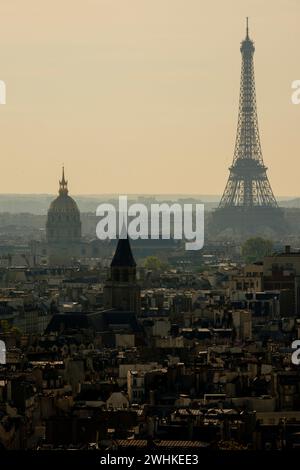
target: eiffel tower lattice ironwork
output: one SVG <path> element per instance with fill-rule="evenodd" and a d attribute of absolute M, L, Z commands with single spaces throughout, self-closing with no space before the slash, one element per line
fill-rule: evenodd
<path fill-rule="evenodd" d="M 247 20 L 246 38 L 241 43 L 242 64 L 240 90 L 239 110 L 236 141 L 232 166 L 230 168 L 230 175 L 218 209 L 235 208 L 246 209 L 265 208 L 278 208 L 277 202 L 275 198 L 266 173 L 267 168 L 264 164 L 262 154 L 259 132 L 257 114 L 254 69 L 253 57 L 255 49 L 253 41 L 249 38 L 248 17 Z"/>

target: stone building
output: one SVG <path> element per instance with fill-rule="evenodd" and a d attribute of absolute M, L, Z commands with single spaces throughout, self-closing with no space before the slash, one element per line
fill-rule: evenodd
<path fill-rule="evenodd" d="M 136 314 L 140 314 L 140 287 L 137 282 L 136 277 L 136 263 L 133 257 L 128 237 L 124 239 L 119 239 L 115 253 L 110 266 L 110 274 L 109 278 L 106 282 L 104 289 L 104 303 L 106 308 L 111 308 L 120 311 L 134 312 Z"/>
<path fill-rule="evenodd" d="M 68 195 L 68 182 L 65 180 L 64 167 L 62 173 L 62 178 L 59 182 L 59 195 L 52 202 L 48 211 L 46 226 L 46 239 L 49 264 L 54 265 L 63 265 L 72 263 L 80 253 L 81 247 L 81 226 L 80 213 L 77 205 L 73 198 Z"/>

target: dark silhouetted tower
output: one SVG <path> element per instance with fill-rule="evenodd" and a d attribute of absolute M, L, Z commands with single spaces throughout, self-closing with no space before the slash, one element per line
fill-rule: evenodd
<path fill-rule="evenodd" d="M 129 312 L 140 313 L 140 287 L 137 283 L 136 278 L 136 264 L 131 251 L 130 243 L 128 238 L 118 240 L 117 248 L 111 263 L 109 280 L 106 281 L 104 289 L 104 302 L 106 307 Z"/>
<path fill-rule="evenodd" d="M 230 175 L 218 208 L 214 213 L 212 226 L 218 229 L 223 229 L 228 227 L 246 232 L 256 232 L 260 225 L 278 230 L 283 223 L 283 216 L 272 191 L 267 175 L 267 168 L 264 164 L 263 160 L 258 126 L 253 56 L 255 49 L 253 41 L 249 38 L 248 19 L 247 17 L 246 37 L 241 44 L 242 64 L 237 133 L 233 161 L 230 171 Z"/>

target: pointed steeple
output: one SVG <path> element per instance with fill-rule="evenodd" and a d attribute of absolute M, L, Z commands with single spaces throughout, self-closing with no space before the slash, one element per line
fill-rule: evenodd
<path fill-rule="evenodd" d="M 130 243 L 128 237 L 126 238 L 119 238 L 116 250 L 113 258 L 111 262 L 111 267 L 136 267 L 136 263 L 133 256 L 131 249 Z"/>
<path fill-rule="evenodd" d="M 66 195 L 68 194 L 68 190 L 67 186 L 68 182 L 69 181 L 65 180 L 64 167 L 63 165 L 62 170 L 62 178 L 59 182 L 59 193 L 60 195 L 64 194 Z"/>
<path fill-rule="evenodd" d="M 110 275 L 105 284 L 104 289 L 104 304 L 106 307 L 115 309 L 119 311 L 139 313 L 141 308 L 140 303 L 140 289 L 136 279 L 136 263 L 132 253 L 127 231 L 125 225 L 123 225 L 118 241 L 115 253 L 111 262 L 110 269 Z"/>
<path fill-rule="evenodd" d="M 249 19 L 250 18 L 246 17 L 246 40 L 249 40 Z"/>

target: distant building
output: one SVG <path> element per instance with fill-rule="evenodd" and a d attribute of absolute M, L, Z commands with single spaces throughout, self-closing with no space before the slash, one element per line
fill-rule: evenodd
<path fill-rule="evenodd" d="M 144 399 L 145 395 L 145 371 L 137 371 L 129 370 L 127 374 L 127 385 L 128 395 L 130 403 L 142 403 Z"/>
<path fill-rule="evenodd" d="M 242 272 L 236 273 L 229 276 L 228 285 L 228 291 L 230 296 L 238 292 L 261 292 L 263 289 L 262 285 L 263 275 L 263 267 L 262 263 L 252 263 L 254 264 L 249 264 L 242 268 Z"/>
<path fill-rule="evenodd" d="M 252 314 L 250 311 L 246 310 L 237 310 L 232 312 L 233 326 L 234 326 L 237 337 L 238 340 L 242 340 L 243 341 L 252 339 Z"/>
<path fill-rule="evenodd" d="M 271 255 L 264 258 L 264 262 L 263 281 L 265 290 L 278 290 L 287 294 L 286 296 L 289 300 L 281 311 L 284 316 L 296 316 L 300 315 L 300 252 L 292 252 L 290 246 L 286 246 L 284 252 Z"/>
<path fill-rule="evenodd" d="M 59 194 L 57 198 L 53 200 L 48 211 L 46 226 L 46 237 L 48 249 L 48 256 L 49 264 L 56 265 L 61 265 L 70 264 L 71 261 L 79 255 L 81 246 L 81 226 L 80 213 L 77 205 L 73 198 L 70 197 L 68 193 L 67 181 L 65 180 L 64 169 L 63 167 L 62 178 L 59 182 Z"/>
<path fill-rule="evenodd" d="M 111 308 L 120 311 L 134 312 L 136 314 L 140 313 L 141 306 L 140 287 L 137 282 L 136 277 L 136 263 L 133 257 L 128 237 L 125 239 L 119 239 L 114 257 L 113 257 L 110 268 L 110 275 L 104 287 L 104 304 L 106 308 Z"/>

